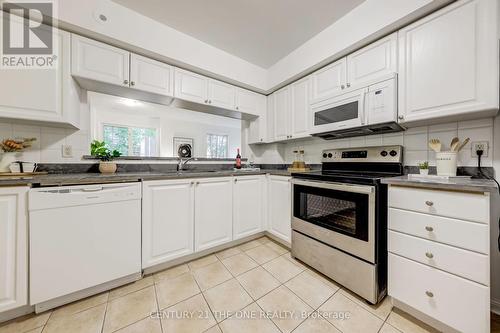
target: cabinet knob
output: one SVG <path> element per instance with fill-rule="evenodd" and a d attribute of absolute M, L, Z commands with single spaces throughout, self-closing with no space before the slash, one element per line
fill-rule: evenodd
<path fill-rule="evenodd" d="M 213 102 L 210 100 L 208 100 L 208 103 L 211 104 Z"/>
<path fill-rule="evenodd" d="M 193 186 L 194 184 L 193 180 L 191 183 L 190 181 L 190 185 Z"/>
<path fill-rule="evenodd" d="M 123 83 L 124 85 L 128 85 L 129 83 L 129 81 L 128 80 L 124 80 Z"/>
<path fill-rule="evenodd" d="M 404 118 L 404 116 L 403 115 L 399 115 L 398 118 L 399 120 L 403 120 Z"/>
<path fill-rule="evenodd" d="M 341 85 L 341 89 L 345 89 L 345 85 Z"/>
<path fill-rule="evenodd" d="M 261 137 L 260 139 L 261 143 L 263 140 Z"/>
<path fill-rule="evenodd" d="M 430 207 L 433 206 L 434 203 L 431 201 L 426 201 L 425 204 Z"/>
<path fill-rule="evenodd" d="M 204 102 L 208 104 L 208 99 L 204 101 Z"/>
<path fill-rule="evenodd" d="M 133 82 L 132 80 L 130 83 L 131 86 L 134 86 L 135 84 L 134 80 Z"/>
<path fill-rule="evenodd" d="M 236 110 L 239 110 L 239 108 L 240 107 L 236 106 Z"/>
<path fill-rule="evenodd" d="M 427 291 L 425 292 L 427 296 L 432 298 L 433 296 L 434 298 L 434 294 L 430 291 Z"/>
<path fill-rule="evenodd" d="M 237 181 L 236 177 L 234 180 L 235 184 Z"/>
<path fill-rule="evenodd" d="M 347 88 L 348 88 L 352 85 L 349 83 L 346 84 Z"/>
<path fill-rule="evenodd" d="M 425 254 L 427 258 L 431 259 L 435 256 L 430 252 L 426 252 Z"/>
<path fill-rule="evenodd" d="M 426 226 L 425 229 L 430 232 L 434 231 L 433 230 L 433 227 L 429 226 Z"/>

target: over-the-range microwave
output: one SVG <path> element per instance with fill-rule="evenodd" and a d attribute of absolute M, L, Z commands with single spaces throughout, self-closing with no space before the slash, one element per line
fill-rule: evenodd
<path fill-rule="evenodd" d="M 312 123 L 313 124 L 311 134 L 326 139 L 334 139 L 339 138 L 401 131 L 403 129 L 397 122 L 397 86 L 396 77 L 394 77 L 383 81 L 322 100 L 318 101 L 311 105 Z"/>

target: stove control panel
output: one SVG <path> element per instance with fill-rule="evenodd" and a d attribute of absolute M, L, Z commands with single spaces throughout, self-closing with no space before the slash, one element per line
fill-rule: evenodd
<path fill-rule="evenodd" d="M 403 161 L 403 146 L 379 146 L 377 147 L 368 147 L 337 149 L 330 149 L 322 151 L 322 162 L 373 162 L 402 163 Z"/>

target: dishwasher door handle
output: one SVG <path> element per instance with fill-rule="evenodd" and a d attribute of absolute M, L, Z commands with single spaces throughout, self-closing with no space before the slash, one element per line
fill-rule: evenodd
<path fill-rule="evenodd" d="M 97 186 L 99 187 L 95 187 L 81 188 L 82 193 L 83 192 L 95 192 L 102 191 L 104 188 L 101 186 Z"/>

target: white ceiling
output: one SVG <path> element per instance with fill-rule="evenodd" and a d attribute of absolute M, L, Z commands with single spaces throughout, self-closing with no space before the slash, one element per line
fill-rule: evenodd
<path fill-rule="evenodd" d="M 264 68 L 268 68 L 295 49 L 366 0 L 140 0 L 113 0 L 113 1 L 204 42 L 250 62 Z"/>

